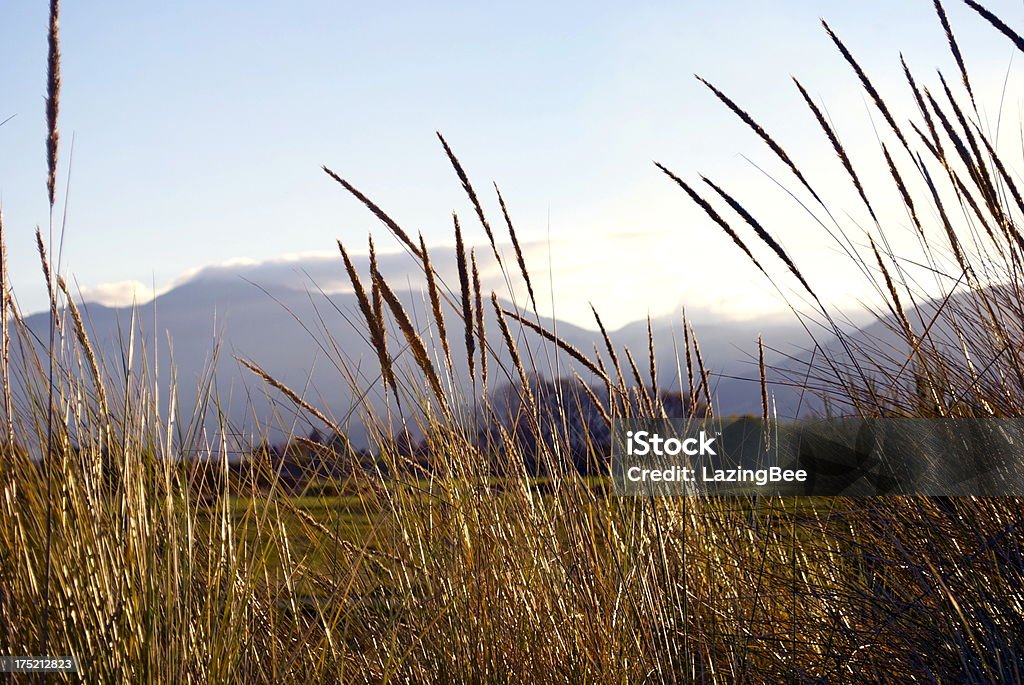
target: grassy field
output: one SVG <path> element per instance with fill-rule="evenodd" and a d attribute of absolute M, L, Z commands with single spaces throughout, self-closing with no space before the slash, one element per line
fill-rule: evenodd
<path fill-rule="evenodd" d="M 1024 502 L 1016 498 L 620 498 L 609 495 L 601 480 L 581 476 L 570 456 L 569 406 L 539 400 L 531 380 L 553 372 L 519 351 L 519 327 L 531 329 L 548 342 L 550 355 L 577 364 L 600 421 L 666 414 L 656 379 L 656 350 L 620 350 L 604 335 L 601 352 L 580 351 L 540 325 L 528 270 L 503 198 L 501 222 L 517 259 L 502 262 L 508 282 L 522 282 L 530 295 L 503 307 L 496 293 L 482 293 L 475 261 L 454 221 L 461 282 L 449 286 L 435 274 L 427 248 L 341 175 L 325 170 L 373 214 L 424 270 L 432 321 L 413 321 L 371 256 L 369 274 L 359 272 L 342 243 L 339 260 L 359 301 L 359 318 L 379 362 L 379 387 L 425 439 L 427 467 L 403 453 L 386 419 L 366 406 L 360 419 L 377 430 L 371 459 L 331 486 L 340 495 L 298 498 L 270 473 L 242 488 L 225 476 L 200 487 L 156 401 L 162 392 L 145 372 L 113 383 L 90 341 L 84 315 L 48 256 L 49 241 L 36 234 L 52 308 L 50 339 L 34 340 L 17 308 L 2 255 L 2 441 L 0 465 L 0 653 L 75 655 L 81 675 L 52 674 L 51 682 L 254 683 L 414 682 L 1021 683 L 1024 635 Z M 825 27 L 878 119 L 879 149 L 847 150 L 816 104 L 799 89 L 794 104 L 818 128 L 861 202 L 855 207 L 834 207 L 819 195 L 814 169 L 803 169 L 739 102 L 708 83 L 725 114 L 746 124 L 777 158 L 780 179 L 812 217 L 851 245 L 850 256 L 885 300 L 888 325 L 905 347 L 911 386 L 866 363 L 892 354 L 848 335 L 773 234 L 771 222 L 755 218 L 738 199 L 707 178 L 697 184 L 661 165 L 670 183 L 708 215 L 708 230 L 724 231 L 778 291 L 811 306 L 793 309 L 826 358 L 805 389 L 829 396 L 837 410 L 856 417 L 1018 417 L 1024 414 L 1024 232 L 1024 204 L 1015 175 L 1021 152 L 997 148 L 977 114 L 971 83 L 941 4 L 934 4 L 960 73 L 928 89 L 907 70 L 906 86 L 921 109 L 915 121 L 900 123 L 840 37 Z M 530 454 L 503 423 L 481 441 L 477 420 L 494 409 L 483 390 L 486 375 L 514 381 L 518 424 L 550 437 Z M 58 4 L 52 1 L 47 100 L 48 201 L 55 217 L 60 83 Z M 659 351 L 679 358 L 692 406 L 716 406 L 694 327 L 685 324 L 680 349 Z M 858 175 L 869 157 L 904 205 L 905 216 L 878 217 Z M 330 431 L 334 418 L 250 360 L 254 380 Z M 930 321 L 915 319 L 913 306 L 926 298 L 906 268 L 913 257 L 949 294 Z M 441 137 L 442 146 L 498 256 L 493 225 L 459 159 Z M 893 254 L 885 238 L 894 225 L 919 233 L 922 255 Z M 457 394 L 450 349 L 465 344 L 475 393 Z M 994 34 L 1024 50 L 1024 40 L 981 6 L 967 1 Z M 228 474 L 228 447 L 211 438 L 202 463 L 207 470 Z M 760 367 L 764 419 L 771 416 L 763 354 Z M 498 330 L 483 330 L 483 311 L 491 307 Z M 526 472 L 528 461 L 544 467 L 543 481 Z M 956 344 L 934 339 L 939 323 Z M 591 446 L 593 464 L 607 456 Z M 749 243 L 771 257 L 757 260 Z"/>

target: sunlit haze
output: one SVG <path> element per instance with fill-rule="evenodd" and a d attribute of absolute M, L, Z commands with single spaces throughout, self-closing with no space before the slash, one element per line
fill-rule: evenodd
<path fill-rule="evenodd" d="M 319 169 L 325 163 L 360 188 L 412 233 L 422 231 L 429 245 L 452 245 L 451 211 L 458 212 L 473 244 L 485 247 L 485 236 L 433 132 L 443 132 L 478 188 L 502 242 L 508 241 L 490 182 L 501 185 L 540 289 L 543 311 L 589 326 L 592 301 L 612 325 L 686 306 L 727 318 L 785 312 L 785 302 L 728 239 L 651 162 L 660 161 L 689 182 L 706 173 L 739 197 L 791 253 L 824 298 L 844 309 L 872 299 L 828 232 L 772 179 L 807 202 L 791 176 L 765 146 L 692 77 L 696 72 L 714 82 L 762 122 L 829 196 L 834 219 L 853 233 L 874 230 L 829 145 L 789 78 L 795 74 L 828 112 L 894 236 L 907 235 L 895 251 L 912 258 L 915 242 L 898 197 L 885 181 L 875 128 L 880 120 L 818 22 L 823 15 L 856 55 L 900 117 L 913 108 L 899 65 L 899 51 L 924 79 L 957 74 L 930 1 L 663 3 L 382 4 L 307 2 L 68 3 L 61 18 L 63 60 L 62 149 L 56 227 L 67 217 L 60 264 L 89 299 L 112 305 L 147 299 L 209 265 L 290 265 L 296 284 L 308 279 L 305 262 L 322 264 L 316 278 L 328 278 L 336 238 L 361 252 L 371 231 L 383 250 L 399 247 L 378 220 Z M 8 5 L 0 30 L 0 120 L 15 116 L 0 128 L 0 185 L 15 293 L 24 311 L 46 308 L 32 232 L 48 225 L 44 155 L 46 3 Z M 994 133 L 1013 47 L 966 7 L 951 3 L 948 10 L 975 81 L 982 118 Z M 793 279 L 750 238 L 784 293 L 800 301 Z M 1021 3 L 1005 0 L 988 4 L 1010 24 L 1024 24 Z M 1001 106 L 1017 120 L 1022 97 L 1012 80 Z M 1021 130 L 1004 126 L 999 146 L 1020 147 Z"/>

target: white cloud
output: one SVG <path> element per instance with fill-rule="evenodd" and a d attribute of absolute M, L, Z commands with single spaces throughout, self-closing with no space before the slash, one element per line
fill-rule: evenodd
<path fill-rule="evenodd" d="M 100 284 L 96 286 L 82 286 L 78 289 L 81 300 L 91 302 L 110 307 L 118 307 L 129 306 L 133 304 L 143 304 L 153 299 L 156 294 L 152 287 L 138 281 L 127 280 Z"/>
<path fill-rule="evenodd" d="M 762 290 L 749 287 L 747 275 L 738 273 L 714 283 L 722 271 L 715 263 L 692 263 L 683 234 L 656 230 L 635 234 L 624 232 L 603 234 L 584 241 L 574 238 L 527 242 L 522 247 L 541 313 L 588 327 L 594 327 L 590 303 L 597 307 L 607 326 L 615 327 L 643 318 L 649 313 L 658 315 L 686 305 L 725 317 L 741 317 L 779 308 Z M 244 280 L 272 292 L 282 289 L 322 290 L 330 295 L 352 291 L 339 254 L 335 251 L 283 255 L 263 261 L 241 258 L 187 271 L 156 290 L 132 280 L 82 287 L 82 299 L 108 306 L 125 306 L 145 302 L 186 282 Z M 494 290 L 500 298 L 526 303 L 528 295 L 511 244 L 498 245 L 509 279 L 499 269 L 489 245 L 475 246 L 485 296 Z M 425 280 L 416 260 L 404 252 L 378 253 L 378 268 L 394 289 L 425 289 Z M 457 293 L 459 280 L 454 248 L 450 246 L 430 247 L 430 257 L 442 285 Z M 369 280 L 368 254 L 357 254 L 352 256 L 365 285 Z M 745 296 L 736 295 L 739 288 L 747 290 Z M 508 293 L 510 282 L 515 295 Z"/>

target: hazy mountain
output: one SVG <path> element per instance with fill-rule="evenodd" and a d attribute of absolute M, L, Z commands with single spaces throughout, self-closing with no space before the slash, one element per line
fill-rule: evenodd
<path fill-rule="evenodd" d="M 167 407 L 170 368 L 175 368 L 181 429 L 185 428 L 207 377 L 213 380 L 209 395 L 217 398 L 216 407 L 245 442 L 259 435 L 274 440 L 288 430 L 307 434 L 312 426 L 290 401 L 239 364 L 237 358 L 252 361 L 344 426 L 358 444 L 364 433 L 358 417 L 361 407 L 383 408 L 377 358 L 363 334 L 363 320 L 353 294 L 347 290 L 339 258 L 333 265 L 292 263 L 272 274 L 263 267 L 218 267 L 205 270 L 148 303 L 133 308 L 113 308 L 91 303 L 82 306 L 91 338 L 106 360 L 111 378 L 121 377 L 133 320 L 136 332 L 132 347 L 135 365 L 158 369 L 163 387 L 161 405 Z M 760 413 L 756 343 L 759 333 L 772 348 L 768 364 L 784 364 L 787 356 L 804 357 L 808 339 L 801 326 L 783 321 L 728 321 L 697 312 L 692 316 L 706 367 L 710 370 L 719 413 Z M 527 366 L 548 378 L 572 376 L 574 371 L 593 381 L 588 371 L 512 320 L 508 322 Z M 659 387 L 679 391 L 679 367 L 685 368 L 681 319 L 675 315 L 651 321 L 658 361 Z M 437 337 L 419 280 L 401 277 L 407 267 L 405 255 L 382 255 L 380 268 L 392 284 L 408 284 L 399 296 L 431 348 L 439 355 L 440 345 L 428 342 Z M 644 381 L 648 383 L 647 320 L 610 332 L 629 382 L 633 381 L 623 349 L 631 349 Z M 489 387 L 495 389 L 515 377 L 489 299 L 485 295 L 486 326 L 500 363 L 489 362 Z M 444 310 L 456 376 L 463 391 L 469 390 L 463 324 L 451 307 Z M 608 361 L 600 334 L 568 323 L 541 318 L 541 323 L 590 356 L 596 347 Z M 418 377 L 410 355 L 403 352 L 399 331 L 392 325 L 391 350 L 408 379 Z M 438 249 L 431 253 L 445 282 L 457 284 L 451 250 Z M 337 272 L 328 295 L 313 285 L 308 274 L 316 270 L 320 284 L 326 267 Z M 775 388 L 780 415 L 796 409 L 796 395 Z M 45 339 L 47 314 L 29 316 L 28 326 Z M 216 412 L 211 402 L 205 417 L 206 427 L 216 426 Z M 365 258 L 357 267 L 366 275 Z"/>
<path fill-rule="evenodd" d="M 1015 375 L 1014 357 L 1003 353 L 1024 338 L 1018 294 L 998 284 L 980 292 L 965 289 L 940 300 L 927 300 L 905 311 L 906 318 L 919 341 L 919 353 L 912 353 L 896 314 L 869 316 L 863 325 L 841 324 L 842 340 L 831 329 L 818 323 L 810 327 L 817 345 L 807 345 L 810 337 L 805 333 L 791 349 L 801 351 L 769 357 L 768 380 L 780 417 L 827 413 L 847 413 L 852 409 L 847 392 L 839 390 L 837 378 L 842 377 L 863 396 L 862 400 L 899 410 L 912 409 L 921 390 L 918 383 L 926 378 L 918 373 L 923 367 L 939 375 L 939 391 L 946 401 L 973 403 L 976 397 L 996 397 L 1003 393 L 997 389 L 1001 379 Z M 716 389 L 731 413 L 761 413 L 759 396 L 741 389 L 751 385 L 750 380 L 722 377 Z M 998 331 L 989 323 L 994 314 L 1001 323 Z M 878 390 L 877 399 L 868 395 L 869 386 Z M 964 389 L 956 397 L 951 391 L 959 385 Z M 757 378 L 757 370 L 747 370 L 748 377 Z M 803 387 L 817 388 L 817 392 L 804 392 Z M 828 395 L 828 407 L 821 395 Z M 922 356 L 927 360 L 922 368 Z"/>

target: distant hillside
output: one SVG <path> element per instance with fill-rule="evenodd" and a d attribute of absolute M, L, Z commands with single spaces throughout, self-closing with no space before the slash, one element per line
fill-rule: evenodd
<path fill-rule="evenodd" d="M 251 360 L 343 425 L 356 445 L 366 442 L 360 415 L 367 406 L 379 411 L 383 406 L 376 356 L 364 336 L 362 318 L 352 294 L 339 288 L 346 283 L 339 258 L 333 294 L 325 295 L 310 281 L 301 261 L 261 282 L 264 272 L 250 273 L 243 267 L 209 269 L 135 310 L 86 304 L 83 309 L 92 340 L 108 363 L 107 371 L 115 384 L 128 351 L 128 332 L 135 323 L 134 363 L 158 370 L 164 390 L 161 405 L 168 406 L 168 382 L 172 366 L 177 380 L 178 431 L 189 429 L 190 408 L 206 394 L 218 397 L 217 409 L 229 422 L 241 445 L 260 438 L 273 440 L 291 432 L 305 434 L 315 427 L 285 398 L 238 364 L 236 358 Z M 808 347 L 804 330 L 792 323 L 696 319 L 695 324 L 705 364 L 711 372 L 717 410 L 722 414 L 760 413 L 756 349 L 757 335 L 785 354 L 770 354 L 769 364 L 783 363 L 786 355 L 800 357 Z M 681 318 L 674 316 L 653 320 L 654 341 L 659 360 L 659 384 L 664 390 L 679 391 L 679 367 L 684 368 Z M 572 377 L 574 370 L 588 379 L 587 372 L 533 333 L 509 321 L 523 356 L 543 378 Z M 630 347 L 647 382 L 647 323 L 641 320 L 610 333 L 617 348 Z M 564 322 L 541 318 L 541 323 L 587 354 L 605 347 L 599 333 Z M 446 323 L 459 384 L 464 392 L 470 392 L 461 321 L 452 308 L 446 308 Z M 437 339 L 419 283 L 411 279 L 412 289 L 398 294 L 428 341 Z M 499 362 L 490 361 L 491 388 L 514 378 L 504 346 L 495 346 Z M 381 270 L 396 284 L 394 274 L 407 267 L 405 254 L 381 256 Z M 391 348 L 409 378 L 417 377 L 412 363 L 395 336 Z M 451 267 L 452 249 L 438 249 L 431 253 L 442 274 Z M 41 313 L 28 318 L 28 326 L 44 339 L 48 315 Z M 797 401 L 779 388 L 779 413 L 795 410 Z M 486 326 L 498 341 L 496 319 L 486 299 Z M 209 432 L 216 426 L 214 405 L 210 402 L 203 424 Z M 325 266 L 317 263 L 315 271 L 322 274 Z"/>

